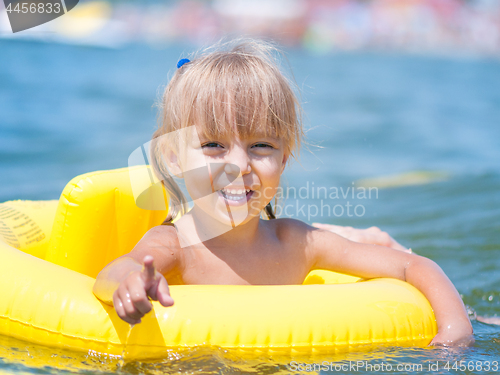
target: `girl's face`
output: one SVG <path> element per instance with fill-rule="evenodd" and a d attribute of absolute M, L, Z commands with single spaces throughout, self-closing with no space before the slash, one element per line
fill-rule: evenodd
<path fill-rule="evenodd" d="M 276 193 L 288 156 L 282 140 L 262 134 L 255 134 L 242 138 L 237 135 L 230 135 L 220 138 L 208 138 L 200 132 L 196 132 L 199 136 L 191 135 L 185 144 L 185 152 L 180 150 L 183 175 L 186 187 L 195 204 L 195 209 L 201 209 L 206 214 L 222 223 L 233 227 L 246 223 L 251 219 L 260 215 L 261 210 L 269 203 Z"/>

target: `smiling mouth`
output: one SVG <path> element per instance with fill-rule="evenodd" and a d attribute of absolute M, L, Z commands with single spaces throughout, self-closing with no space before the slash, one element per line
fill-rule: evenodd
<path fill-rule="evenodd" d="M 219 190 L 224 198 L 231 201 L 239 201 L 246 200 L 246 199 L 253 191 L 254 190 L 246 189 L 223 189 Z"/>

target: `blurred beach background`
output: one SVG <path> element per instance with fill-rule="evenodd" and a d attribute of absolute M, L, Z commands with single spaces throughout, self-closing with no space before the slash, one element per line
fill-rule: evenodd
<path fill-rule="evenodd" d="M 418 53 L 500 55 L 500 2 L 496 0 L 279 0 L 223 0 L 205 1 L 199 0 L 177 1 L 83 1 L 75 9 L 61 18 L 13 36 L 5 12 L 0 17 L 0 30 L 4 37 L 22 38 L 112 47 L 117 47 L 132 43 L 143 43 L 155 49 L 162 48 L 174 42 L 192 42 L 198 44 L 205 44 L 222 36 L 241 34 L 270 38 L 286 46 L 303 47 L 309 51 L 324 52 L 335 50 L 364 50 L 369 49 L 407 51 Z"/>
<path fill-rule="evenodd" d="M 350 360 L 398 363 L 431 363 L 458 360 L 480 362 L 499 360 L 500 328 L 476 321 L 476 314 L 493 318 L 500 313 L 500 0 L 342 0 L 332 1 L 308 0 L 227 0 L 201 1 L 83 1 L 61 18 L 13 35 L 2 3 L 0 10 L 0 202 L 15 199 L 57 199 L 65 184 L 74 176 L 91 171 L 125 167 L 132 151 L 149 140 L 156 126 L 156 101 L 175 70 L 178 59 L 223 37 L 251 36 L 276 42 L 286 52 L 285 70 L 289 64 L 303 103 L 308 144 L 287 171 L 282 185 L 296 190 L 282 201 L 283 215 L 303 220 L 361 227 L 378 226 L 418 253 L 434 259 L 451 278 L 468 306 L 476 335 L 476 347 L 456 350 L 421 348 L 381 348 L 363 352 L 333 354 L 324 360 L 346 363 Z M 86 371 L 108 373 L 287 373 L 287 359 L 262 356 L 251 361 L 217 348 L 204 348 L 178 353 L 169 353 L 167 359 L 151 363 L 129 363 L 120 368 L 117 359 L 57 351 L 0 336 L 0 373 L 65 373 Z M 321 187 L 338 192 L 338 197 L 317 194 Z M 371 196 L 358 194 L 364 188 L 376 188 Z M 53 358 L 44 364 L 37 357 Z M 449 373 L 443 369 L 433 374 Z"/>

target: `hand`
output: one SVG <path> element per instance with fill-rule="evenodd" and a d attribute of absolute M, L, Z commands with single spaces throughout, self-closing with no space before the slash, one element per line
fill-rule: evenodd
<path fill-rule="evenodd" d="M 378 227 L 372 227 L 365 229 L 358 229 L 351 227 L 346 227 L 328 224 L 317 223 L 313 223 L 312 226 L 321 229 L 330 231 L 350 240 L 358 243 L 373 244 L 388 247 L 409 253 L 413 251 L 404 247 L 396 241 L 386 232 L 381 231 Z"/>
<path fill-rule="evenodd" d="M 488 324 L 491 324 L 500 325 L 500 317 L 492 316 L 494 317 L 485 317 L 477 315 L 476 320 L 477 318 L 477 321 Z"/>
<path fill-rule="evenodd" d="M 149 255 L 144 257 L 142 271 L 133 271 L 122 281 L 113 295 L 113 301 L 115 309 L 119 317 L 128 323 L 133 325 L 140 323 L 143 316 L 152 310 L 152 305 L 148 297 L 159 302 L 164 307 L 172 306 L 174 302 L 169 293 L 168 285 L 164 276 L 155 270 L 153 263 L 153 257 Z"/>
<path fill-rule="evenodd" d="M 449 331 L 445 333 L 439 332 L 433 339 L 430 344 L 434 346 L 443 346 L 448 347 L 452 346 L 457 347 L 469 347 L 474 345 L 475 341 L 474 335 L 470 332 L 473 330 L 468 330 L 466 333 L 462 334 L 455 332 L 451 332 Z"/>
<path fill-rule="evenodd" d="M 445 322 L 438 323 L 438 332 L 429 345 L 452 347 L 450 346 L 459 347 L 466 347 L 473 346 L 475 342 L 472 325 L 467 315 L 465 308 L 462 304 L 464 310 L 462 315 L 458 314 L 458 311 L 454 311 L 452 316 L 448 317 Z"/>

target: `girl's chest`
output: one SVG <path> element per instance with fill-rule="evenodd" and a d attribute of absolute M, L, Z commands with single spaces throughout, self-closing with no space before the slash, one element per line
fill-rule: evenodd
<path fill-rule="evenodd" d="M 308 261 L 300 253 L 289 249 L 276 248 L 265 251 L 257 249 L 253 251 L 246 249 L 235 249 L 233 253 L 212 251 L 204 247 L 193 249 L 185 249 L 181 271 L 183 283 L 188 284 L 245 285 L 276 285 L 301 284 L 309 271 Z"/>

